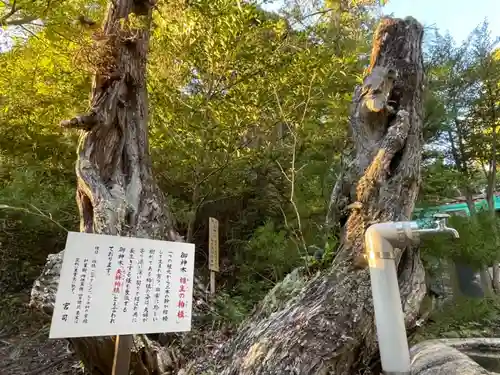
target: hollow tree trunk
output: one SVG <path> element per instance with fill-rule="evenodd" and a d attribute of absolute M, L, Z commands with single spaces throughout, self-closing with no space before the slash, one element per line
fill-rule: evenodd
<path fill-rule="evenodd" d="M 178 374 L 266 375 L 285 374 L 313 375 L 371 373 L 378 356 L 373 319 L 374 317 L 368 268 L 355 265 L 363 249 L 363 234 L 371 222 L 410 219 L 419 188 L 422 133 L 422 100 L 423 68 L 421 47 L 423 28 L 416 20 L 409 18 L 405 20 L 386 18 L 380 24 L 375 34 L 369 73 L 362 87 L 355 90 L 351 119 L 351 128 L 355 149 L 348 169 L 333 189 L 329 212 L 336 217 L 327 219 L 328 226 L 340 220 L 347 203 L 352 210 L 342 230 L 342 243 L 331 268 L 310 277 L 300 268 L 290 274 L 268 294 L 255 311 L 242 325 L 235 336 L 223 346 L 196 360 Z M 425 294 L 425 274 L 417 249 L 397 250 L 399 284 L 407 326 L 411 329 L 417 321 L 420 304 Z M 446 369 L 455 370 L 449 374 L 459 374 L 462 368 L 478 370 L 471 361 L 448 345 L 441 344 L 451 351 L 447 358 L 452 364 L 451 368 L 433 353 L 423 353 L 424 349 L 432 348 L 431 344 L 414 350 L 415 375 L 444 374 Z M 470 374 L 485 374 L 481 369 Z M 356 191 L 351 191 L 350 186 L 356 186 Z M 393 83 L 395 73 L 400 74 Z M 394 110 L 387 108 L 390 103 Z"/>
<path fill-rule="evenodd" d="M 98 57 L 91 99 L 90 113 L 62 122 L 60 126 L 82 130 L 77 152 L 78 158 L 76 164 L 77 186 L 76 196 L 81 218 L 81 231 L 106 234 L 168 240 L 182 240 L 174 230 L 172 216 L 167 207 L 165 200 L 152 175 L 148 143 L 148 107 L 146 85 L 146 66 L 153 0 L 117 0 L 110 3 L 104 25 L 102 43 L 96 47 Z M 112 337 L 78 338 L 69 340 L 89 373 L 107 375 L 111 373 L 114 345 Z M 162 374 L 173 366 L 169 352 L 160 348 L 145 336 L 135 337 L 135 348 L 131 360 L 131 371 L 135 374 Z M 32 293 L 32 305 L 51 313 L 54 301 L 62 258 L 62 253 L 50 257 L 45 269 L 35 283 Z"/>
<path fill-rule="evenodd" d="M 331 207 L 337 208 L 339 202 L 355 203 L 343 229 L 344 237 L 334 263 L 330 269 L 310 277 L 297 270 L 276 286 L 239 330 L 236 336 L 221 349 L 211 354 L 212 360 L 201 359 L 195 368 L 194 375 L 210 370 L 215 374 L 231 375 L 270 374 L 354 374 L 372 367 L 378 351 L 376 342 L 369 273 L 367 267 L 357 268 L 354 263 L 364 251 L 363 234 L 371 222 L 410 219 L 420 184 L 420 166 L 422 139 L 422 101 L 423 79 L 422 44 L 423 28 L 417 21 L 386 18 L 380 24 L 374 37 L 370 69 L 362 87 L 355 89 L 350 123 L 355 147 L 349 169 L 334 189 Z M 417 250 L 398 251 L 399 278 L 407 325 L 412 327 L 417 320 L 420 303 L 425 293 L 424 271 Z M 350 186 L 356 186 L 356 191 L 351 195 Z"/>

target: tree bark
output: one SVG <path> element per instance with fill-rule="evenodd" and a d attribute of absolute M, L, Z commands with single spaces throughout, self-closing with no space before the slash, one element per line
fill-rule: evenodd
<path fill-rule="evenodd" d="M 80 231 L 85 232 L 168 240 L 182 240 L 174 229 L 173 218 L 152 174 L 148 142 L 148 106 L 146 86 L 146 65 L 149 42 L 153 0 L 116 0 L 109 4 L 100 44 L 96 45 L 96 71 L 91 97 L 90 113 L 61 122 L 62 127 L 81 129 L 81 134 L 77 152 L 78 158 L 76 164 L 77 186 L 76 197 L 81 219 Z M 131 372 L 135 374 L 161 374 L 177 366 L 171 352 L 159 348 L 156 343 L 142 335 L 134 338 L 134 349 L 131 359 Z M 71 343 L 89 373 L 107 375 L 111 373 L 114 348 L 113 338 L 109 337 L 70 339 Z M 32 293 L 32 305 L 52 314 L 63 252 L 50 256 L 42 275 L 36 280 Z"/>
<path fill-rule="evenodd" d="M 364 253 L 363 234 L 372 221 L 410 220 L 420 183 L 420 166 L 422 139 L 422 106 L 423 68 L 421 47 L 423 28 L 416 20 L 409 18 L 404 20 L 387 18 L 382 21 L 375 34 L 370 69 L 363 85 L 355 90 L 350 123 L 355 147 L 349 169 L 335 187 L 330 206 L 337 208 L 339 202 L 356 203 L 343 229 L 344 238 L 331 268 L 311 276 L 297 269 L 271 291 L 254 313 L 240 328 L 234 338 L 208 358 L 199 359 L 195 366 L 195 374 L 211 371 L 215 374 L 231 375 L 270 374 L 352 374 L 368 370 L 378 361 L 368 267 L 359 268 L 352 264 Z M 407 325 L 412 328 L 417 321 L 420 304 L 425 294 L 424 272 L 417 249 L 398 250 L 398 272 Z M 350 186 L 357 188 L 351 192 Z"/>
<path fill-rule="evenodd" d="M 471 359 L 468 355 L 496 359 L 498 362 L 500 345 L 500 340 L 495 338 L 490 339 L 486 338 L 472 338 L 468 339 L 454 339 L 434 340 L 426 341 L 415 346 L 411 349 L 412 365 L 411 375 L 460 375 L 458 374 L 477 375 L 495 374 L 498 372 L 492 372 L 487 370 Z"/>

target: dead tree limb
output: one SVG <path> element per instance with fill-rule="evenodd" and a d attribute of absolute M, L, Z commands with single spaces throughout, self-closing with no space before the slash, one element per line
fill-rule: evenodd
<path fill-rule="evenodd" d="M 422 144 L 422 102 L 423 80 L 422 44 L 423 28 L 415 19 L 386 19 L 381 22 L 374 36 L 371 64 L 363 85 L 355 90 L 351 115 L 351 126 L 354 148 L 348 170 L 340 182 L 343 186 L 334 188 L 332 207 L 336 207 L 341 202 L 348 203 L 352 209 L 344 226 L 342 243 L 332 267 L 311 277 L 297 270 L 276 286 L 260 305 L 255 313 L 245 322 L 231 341 L 211 354 L 212 360 L 203 357 L 197 364 L 195 374 L 211 371 L 215 374 L 231 375 L 314 374 L 345 374 L 368 373 L 378 360 L 368 269 L 354 267 L 353 262 L 364 251 L 363 234 L 369 224 L 377 221 L 406 220 L 411 217 L 420 184 L 420 156 Z M 425 293 L 424 272 L 417 249 L 404 249 L 398 253 L 398 272 L 407 325 L 414 326 L 417 319 L 420 304 Z"/>

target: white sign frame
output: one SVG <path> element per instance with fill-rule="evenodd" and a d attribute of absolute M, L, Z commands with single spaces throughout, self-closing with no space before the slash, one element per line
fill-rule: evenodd
<path fill-rule="evenodd" d="M 195 245 L 189 243 L 162 241 L 139 238 L 114 236 L 76 232 L 69 232 L 64 252 L 60 278 L 49 337 L 56 338 L 82 337 L 191 331 Z M 138 271 L 142 262 L 142 272 Z M 137 282 L 141 274 L 141 283 Z"/>

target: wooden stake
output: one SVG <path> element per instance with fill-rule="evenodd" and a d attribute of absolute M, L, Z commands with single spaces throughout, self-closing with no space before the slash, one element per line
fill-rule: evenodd
<path fill-rule="evenodd" d="M 219 242 L 218 223 L 217 219 L 210 217 L 209 220 L 209 258 L 210 280 L 210 292 L 212 295 L 215 294 L 215 273 L 219 271 Z"/>
<path fill-rule="evenodd" d="M 116 336 L 115 348 L 113 365 L 112 370 L 112 375 L 129 375 L 130 364 L 131 352 L 133 341 L 133 335 L 122 335 L 120 336 Z"/>
<path fill-rule="evenodd" d="M 215 288 L 216 284 L 215 273 L 214 271 L 210 271 L 210 292 L 212 295 L 215 294 Z"/>

